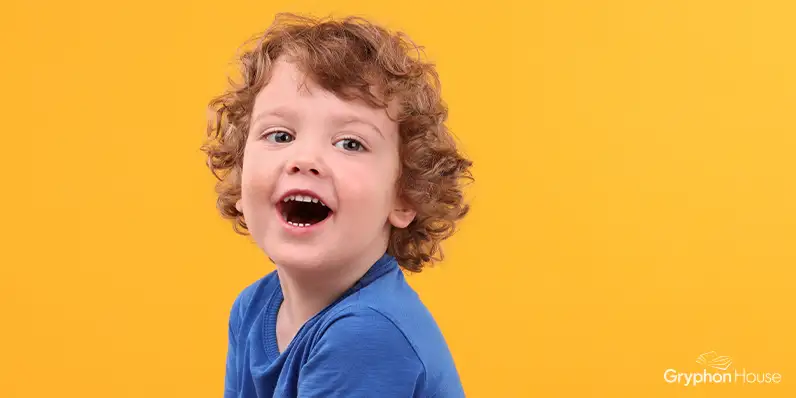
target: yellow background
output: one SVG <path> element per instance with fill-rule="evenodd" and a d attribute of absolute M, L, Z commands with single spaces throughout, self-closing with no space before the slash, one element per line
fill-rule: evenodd
<path fill-rule="evenodd" d="M 237 45 L 269 24 L 277 11 L 364 15 L 410 34 L 438 64 L 451 114 L 450 125 L 475 163 L 471 215 L 447 246 L 447 260 L 437 268 L 410 278 L 441 325 L 456 359 L 468 397 L 584 396 L 627 397 L 711 396 L 796 397 L 796 294 L 793 286 L 796 275 L 796 111 L 796 6 L 790 1 L 548 1 L 475 3 L 340 1 L 134 1 L 13 2 L 1 6 L 3 208 L 0 280 L 0 397 L 219 397 L 222 393 L 228 310 L 235 295 L 247 284 L 272 269 L 255 245 L 235 234 L 214 208 L 213 180 L 198 149 L 204 136 L 206 102 L 223 89 Z M 710 385 L 688 388 L 664 383 L 663 370 L 701 371 L 695 357 L 710 350 L 731 357 L 740 370 L 782 373 L 782 384 L 770 386 Z"/>

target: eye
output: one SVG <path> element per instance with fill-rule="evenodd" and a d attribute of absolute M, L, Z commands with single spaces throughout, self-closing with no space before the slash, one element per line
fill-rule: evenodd
<path fill-rule="evenodd" d="M 335 143 L 335 147 L 336 146 L 347 151 L 364 151 L 366 150 L 363 144 L 359 141 L 355 139 L 351 138 L 343 138 Z"/>
<path fill-rule="evenodd" d="M 266 134 L 264 138 L 268 141 L 276 143 L 288 143 L 294 140 L 294 137 L 289 133 L 285 131 L 281 130 L 277 130 Z"/>

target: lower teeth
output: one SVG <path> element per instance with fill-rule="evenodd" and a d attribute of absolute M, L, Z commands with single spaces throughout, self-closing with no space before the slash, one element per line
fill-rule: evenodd
<path fill-rule="evenodd" d="M 282 213 L 283 219 L 289 224 L 293 226 L 300 227 L 308 227 L 318 222 L 312 223 L 301 223 L 289 221 L 288 222 L 288 218 L 287 213 Z"/>

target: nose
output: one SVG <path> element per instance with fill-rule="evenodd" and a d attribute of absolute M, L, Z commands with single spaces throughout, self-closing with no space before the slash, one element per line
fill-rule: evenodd
<path fill-rule="evenodd" d="M 300 159 L 292 162 L 288 164 L 287 169 L 288 174 L 300 174 L 304 173 L 319 176 L 321 175 L 319 167 L 313 163 L 304 159 Z"/>
<path fill-rule="evenodd" d="M 323 172 L 322 160 L 320 158 L 319 149 L 306 147 L 305 146 L 296 152 L 294 157 L 286 163 L 286 174 L 304 174 L 316 176 L 322 176 Z"/>

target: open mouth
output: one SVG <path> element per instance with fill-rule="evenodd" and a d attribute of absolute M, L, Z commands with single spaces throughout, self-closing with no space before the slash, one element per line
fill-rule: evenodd
<path fill-rule="evenodd" d="M 332 212 L 319 198 L 304 194 L 302 195 L 289 195 L 282 199 L 277 205 L 277 209 L 283 218 L 288 224 L 299 227 L 307 227 L 321 222 L 329 217 Z"/>

